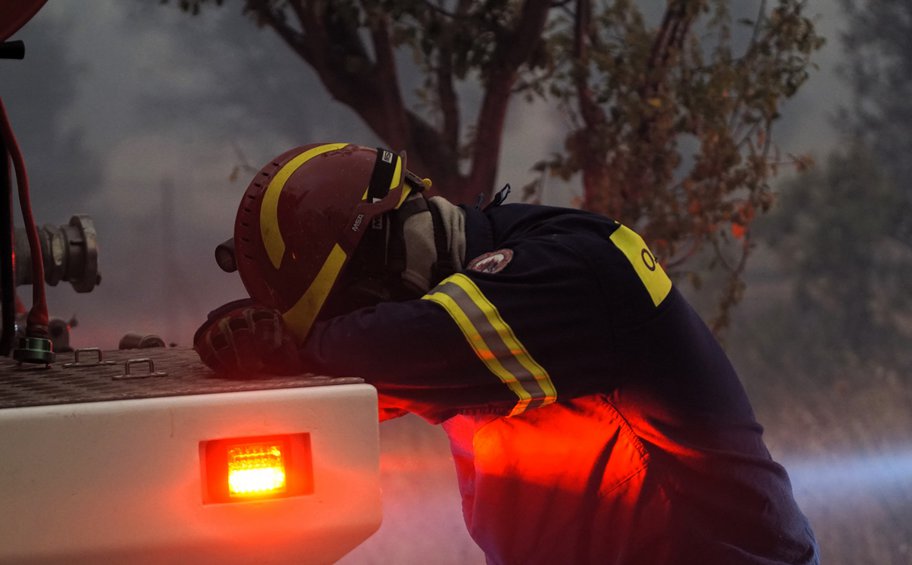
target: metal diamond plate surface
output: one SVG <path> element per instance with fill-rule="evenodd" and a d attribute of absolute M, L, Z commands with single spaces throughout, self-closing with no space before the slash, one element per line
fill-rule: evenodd
<path fill-rule="evenodd" d="M 12 358 L 0 357 L 0 409 L 6 408 L 135 399 L 244 391 L 363 383 L 361 378 L 334 378 L 307 374 L 288 377 L 258 376 L 247 379 L 229 379 L 218 376 L 201 363 L 196 353 L 188 347 L 102 351 L 91 349 L 78 350 L 80 363 L 76 363 L 75 352 L 58 354 L 56 361 L 47 368 L 43 365 L 18 364 Z"/>

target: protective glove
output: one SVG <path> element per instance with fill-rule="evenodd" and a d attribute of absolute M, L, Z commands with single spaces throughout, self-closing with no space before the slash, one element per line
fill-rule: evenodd
<path fill-rule="evenodd" d="M 193 339 L 194 347 L 202 362 L 219 374 L 237 378 L 248 378 L 263 374 L 288 375 L 302 373 L 302 369 L 295 340 L 278 311 L 261 306 L 248 299 L 231 302 L 209 313 L 208 318 L 196 332 Z"/>

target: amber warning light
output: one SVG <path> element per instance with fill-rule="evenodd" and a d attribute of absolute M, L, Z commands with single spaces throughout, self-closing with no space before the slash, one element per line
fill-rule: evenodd
<path fill-rule="evenodd" d="M 290 497 L 313 493 L 312 468 L 309 433 L 268 436 L 219 439 L 200 442 L 201 473 L 204 503 L 220 503 Z"/>

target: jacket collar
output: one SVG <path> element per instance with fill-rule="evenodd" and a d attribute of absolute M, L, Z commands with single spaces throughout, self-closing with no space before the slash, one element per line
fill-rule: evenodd
<path fill-rule="evenodd" d="M 494 250 L 494 242 L 493 229 L 490 220 L 484 212 L 476 208 L 464 205 L 459 205 L 465 213 L 466 254 L 465 259 L 466 264 L 474 258 L 482 254 Z"/>

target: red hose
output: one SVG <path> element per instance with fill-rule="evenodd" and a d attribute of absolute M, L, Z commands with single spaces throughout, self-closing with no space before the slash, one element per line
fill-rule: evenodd
<path fill-rule="evenodd" d="M 2 120 L 2 134 L 5 140 L 16 174 L 18 189 L 19 201 L 31 254 L 33 296 L 32 305 L 27 318 L 27 335 L 32 335 L 36 331 L 41 334 L 46 334 L 49 319 L 44 284 L 44 273 L 42 252 L 36 224 L 32 212 L 29 193 L 29 188 L 24 159 L 12 129 L 5 106 L 0 98 L 0 120 Z"/>

